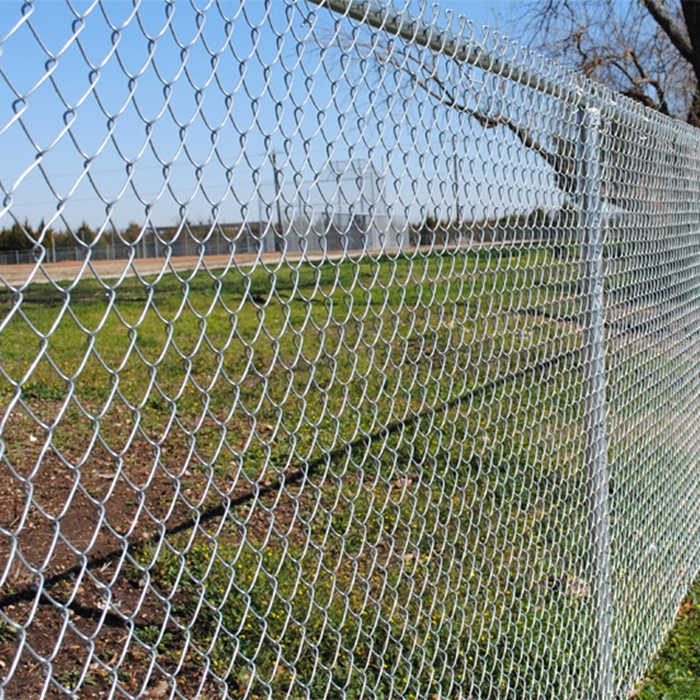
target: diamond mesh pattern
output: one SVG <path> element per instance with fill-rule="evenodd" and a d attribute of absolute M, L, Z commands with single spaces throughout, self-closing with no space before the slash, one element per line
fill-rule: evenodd
<path fill-rule="evenodd" d="M 627 698 L 660 643 L 700 563 L 697 509 L 700 324 L 700 139 L 694 130 L 650 112 L 450 15 L 371 2 L 66 2 L 0 4 L 0 194 L 0 431 L 0 687 L 6 698 L 599 698 Z"/>

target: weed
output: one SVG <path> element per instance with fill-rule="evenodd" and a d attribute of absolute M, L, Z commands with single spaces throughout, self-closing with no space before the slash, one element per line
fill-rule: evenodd
<path fill-rule="evenodd" d="M 0 620 L 0 643 L 14 641 L 17 637 L 17 632 L 14 627 L 4 620 Z M 11 595 L 12 591 L 8 594 Z"/>
<path fill-rule="evenodd" d="M 53 401 L 59 402 L 64 400 L 68 394 L 68 390 L 64 384 L 48 383 L 32 381 L 22 385 L 21 390 L 22 396 L 26 399 Z"/>

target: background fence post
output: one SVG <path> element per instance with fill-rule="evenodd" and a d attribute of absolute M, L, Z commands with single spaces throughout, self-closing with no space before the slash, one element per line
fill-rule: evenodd
<path fill-rule="evenodd" d="M 609 479 L 607 453 L 604 300 L 603 243 L 603 202 L 600 165 L 600 110 L 592 107 L 580 107 L 578 113 L 580 131 L 579 156 L 579 189 L 582 272 L 582 301 L 584 309 L 583 351 L 584 363 L 583 393 L 585 404 L 584 428 L 589 510 L 590 561 L 594 610 L 594 647 L 593 687 L 595 700 L 610 700 L 613 696 L 612 619 L 611 584 Z"/>

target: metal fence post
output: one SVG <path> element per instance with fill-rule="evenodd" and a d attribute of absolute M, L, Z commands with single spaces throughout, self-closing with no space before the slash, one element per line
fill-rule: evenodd
<path fill-rule="evenodd" d="M 582 273 L 582 301 L 584 308 L 583 352 L 584 362 L 583 394 L 585 405 L 584 428 L 589 510 L 590 560 L 594 609 L 594 640 L 593 697 L 597 700 L 610 700 L 613 696 L 612 645 L 612 617 L 611 584 L 609 478 L 607 458 L 605 350 L 603 249 L 603 204 L 600 165 L 600 110 L 592 107 L 580 107 L 578 112 L 580 131 L 579 158 L 579 188 Z"/>

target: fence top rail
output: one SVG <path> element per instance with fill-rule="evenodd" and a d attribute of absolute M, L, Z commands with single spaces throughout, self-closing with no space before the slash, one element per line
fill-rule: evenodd
<path fill-rule="evenodd" d="M 515 41 L 505 43 L 498 49 L 490 49 L 471 34 L 465 34 L 465 28 L 473 26 L 464 15 L 459 15 L 460 24 L 457 32 L 452 25 L 438 26 L 439 12 L 434 13 L 432 22 L 426 21 L 424 14 L 413 16 L 407 7 L 397 8 L 392 0 L 308 0 L 309 2 L 424 47 L 453 59 L 501 76 L 546 95 L 562 100 L 575 107 L 600 107 L 604 117 L 623 112 L 631 123 L 648 125 L 655 121 L 661 126 L 672 123 L 697 139 L 697 130 L 681 121 L 660 113 L 619 94 L 607 87 L 590 80 L 533 51 L 524 52 Z M 526 54 L 531 64 L 527 66 L 523 59 Z M 522 51 L 520 59 L 515 55 Z"/>

